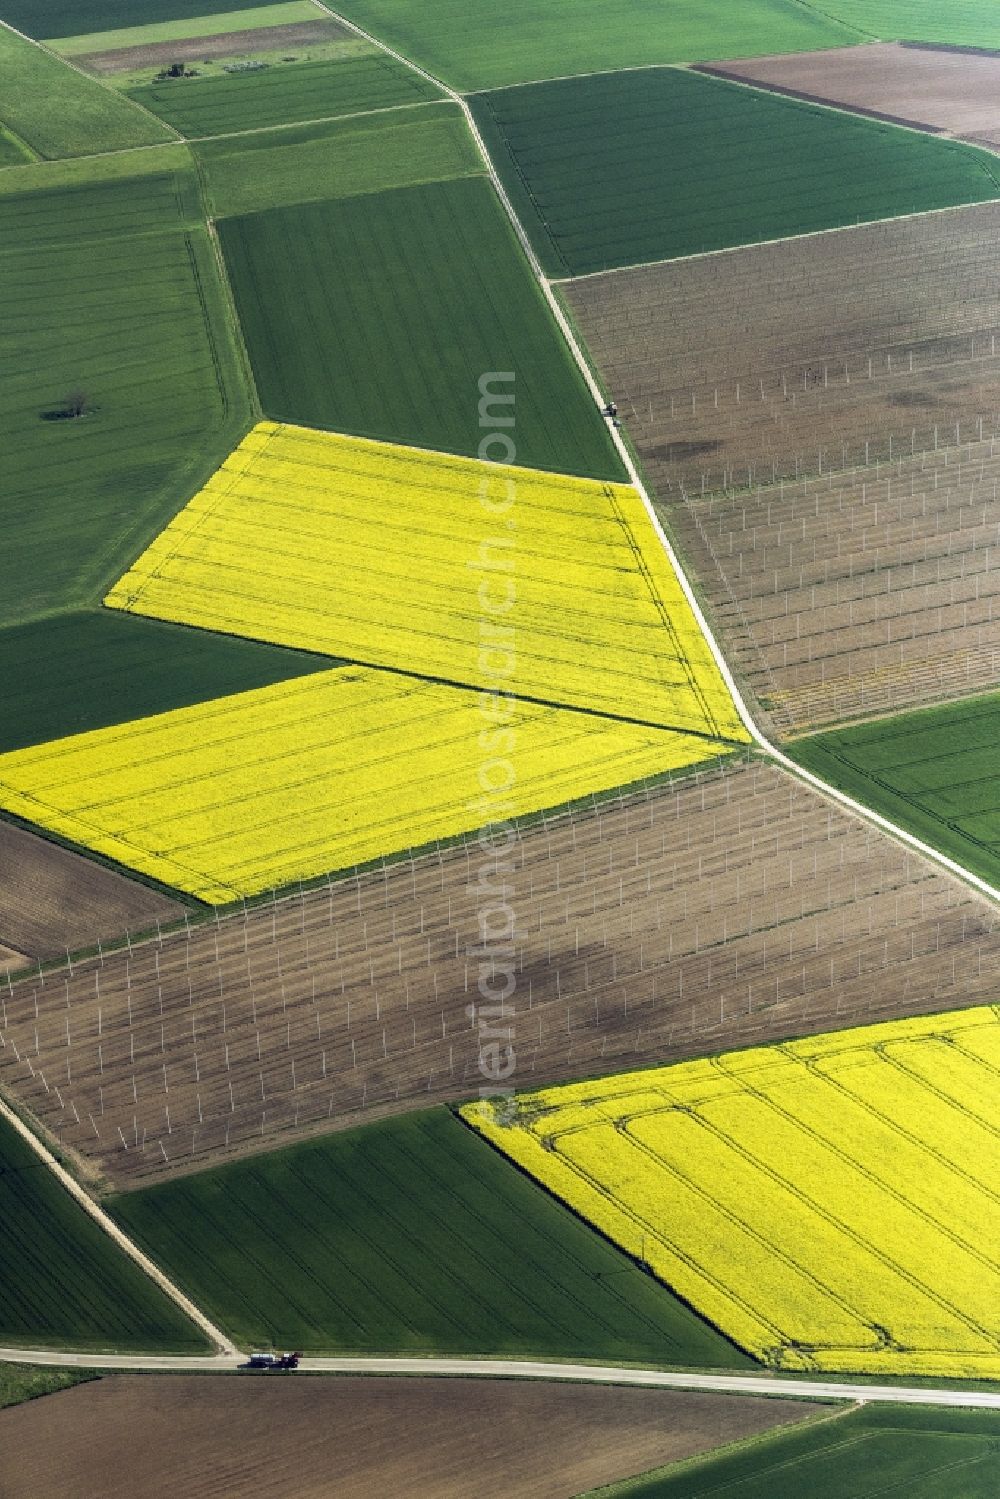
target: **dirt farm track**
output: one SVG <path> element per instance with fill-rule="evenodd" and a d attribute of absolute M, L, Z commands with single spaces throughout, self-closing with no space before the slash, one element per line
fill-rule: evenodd
<path fill-rule="evenodd" d="M 994 1000 L 1000 930 L 995 910 L 960 884 L 775 768 L 757 762 L 537 826 L 521 835 L 505 876 L 515 920 L 517 986 L 511 1022 L 520 1087 L 883 1018 Z M 198 1167 L 236 1152 L 365 1117 L 473 1095 L 479 1084 L 477 1033 L 467 1008 L 477 1000 L 479 877 L 499 878 L 474 841 L 465 846 L 340 883 L 0 988 L 0 1079 L 60 1140 L 120 1186 Z"/>

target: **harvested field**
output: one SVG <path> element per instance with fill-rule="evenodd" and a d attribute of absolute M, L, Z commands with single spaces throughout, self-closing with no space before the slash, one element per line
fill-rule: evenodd
<path fill-rule="evenodd" d="M 861 464 L 992 434 L 1000 428 L 1000 204 L 989 204 L 578 280 L 561 288 L 660 497 L 791 477 Z"/>
<path fill-rule="evenodd" d="M 994 439 L 862 469 L 748 491 L 679 500 L 661 509 L 665 520 L 679 538 L 702 583 L 736 665 L 779 731 L 798 731 L 993 689 L 1000 675 L 1000 573 L 993 560 L 1000 537 L 1000 440 Z"/>
<path fill-rule="evenodd" d="M 0 820 L 0 942 L 37 960 L 50 958 L 62 952 L 85 948 L 120 936 L 126 928 L 139 933 L 180 918 L 185 907 L 163 893 L 8 822 Z"/>
<path fill-rule="evenodd" d="M 148 67 L 167 66 L 176 61 L 190 62 L 239 56 L 246 53 L 282 49 L 286 50 L 334 42 L 345 38 L 351 33 L 330 18 L 296 23 L 154 42 L 95 52 L 74 54 L 74 61 L 80 66 L 99 75 L 109 75 Z"/>
<path fill-rule="evenodd" d="M 0 971 L 15 970 L 29 964 L 30 960 L 23 954 L 4 946 L 0 946 Z"/>
<path fill-rule="evenodd" d="M 790 1401 L 562 1384 L 369 1378 L 270 1380 L 114 1376 L 62 1396 L 0 1415 L 0 1487 L 7 1499 L 29 1499 L 58 1494 L 72 1499 L 206 1499 L 224 1493 L 228 1499 L 254 1499 L 266 1488 L 291 1499 L 371 1499 L 371 1495 L 407 1495 L 409 1499 L 467 1499 L 487 1472 L 489 1492 L 511 1499 L 564 1499 L 646 1468 L 680 1460 L 728 1442 L 804 1420 L 812 1409 Z"/>
<path fill-rule="evenodd" d="M 991 905 L 777 769 L 760 763 L 698 777 L 523 830 L 500 869 L 472 842 L 169 935 L 157 941 L 15 984 L 5 997 L 0 1076 L 65 1143 L 100 1162 L 119 1184 L 185 1169 L 339 1123 L 473 1094 L 480 1084 L 478 1038 L 467 1011 L 477 992 L 481 880 L 508 882 L 515 895 L 516 1047 L 520 1085 L 578 1077 L 861 1022 L 962 1006 L 996 998 L 1000 928 Z"/>
<path fill-rule="evenodd" d="M 973 53 L 878 42 L 871 45 L 705 65 L 703 72 L 762 85 L 770 90 L 962 138 L 1000 137 L 1000 54 Z"/>

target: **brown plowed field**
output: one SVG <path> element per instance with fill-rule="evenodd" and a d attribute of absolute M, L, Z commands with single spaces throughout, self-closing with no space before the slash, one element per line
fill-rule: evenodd
<path fill-rule="evenodd" d="M 508 1499 L 562 1499 L 757 1433 L 808 1419 L 814 1409 L 791 1401 L 554 1383 L 448 1379 L 335 1378 L 300 1375 L 293 1377 L 110 1377 L 0 1413 L 0 1490 L 6 1499 L 219 1499 L 257 1499 L 264 1493 L 299 1499 L 466 1499 L 493 1494 Z"/>
<path fill-rule="evenodd" d="M 182 917 L 185 908 L 168 896 L 8 822 L 0 821 L 0 942 L 35 959 L 50 958 L 63 951 L 81 949 L 120 936 L 127 928 L 137 933 Z"/>
<path fill-rule="evenodd" d="M 719 76 L 760 85 L 768 89 L 963 138 L 1000 131 L 1000 54 L 974 53 L 890 43 L 877 43 L 812 53 L 771 56 L 713 64 L 699 69 Z"/>
<path fill-rule="evenodd" d="M 1000 923 L 994 910 L 960 884 L 770 765 L 758 761 L 547 822 L 523 832 L 499 874 L 475 842 L 250 911 L 0 989 L 0 1081 L 26 1102 L 65 1145 L 97 1161 L 119 1187 L 187 1169 L 303 1134 L 440 1100 L 473 1097 L 481 1083 L 479 1037 L 468 1008 L 477 1000 L 479 925 L 484 908 L 494 932 L 508 917 L 496 907 L 506 883 L 515 921 L 514 1041 L 520 1087 L 872 1020 L 995 1000 L 1000 969 Z"/>
<path fill-rule="evenodd" d="M 104 75 L 160 65 L 165 67 L 176 61 L 193 61 L 235 57 L 245 54 L 292 49 L 343 40 L 352 34 L 331 18 L 279 26 L 249 29 L 90 53 L 74 55 L 73 62 L 93 72 Z"/>
<path fill-rule="evenodd" d="M 0 945 L 0 972 L 12 970 L 24 966 L 30 961 L 25 955 Z"/>
<path fill-rule="evenodd" d="M 728 495 L 696 496 L 660 508 L 702 583 L 733 660 L 778 731 L 802 730 L 994 689 L 1000 677 L 1000 441 L 990 440 L 864 469 Z"/>
<path fill-rule="evenodd" d="M 660 498 L 855 466 L 1000 433 L 1000 207 L 998 202 L 579 279 L 561 288 Z"/>

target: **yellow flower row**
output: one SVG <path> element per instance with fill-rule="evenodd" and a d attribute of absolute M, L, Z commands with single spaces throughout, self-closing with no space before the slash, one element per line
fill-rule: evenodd
<path fill-rule="evenodd" d="M 341 668 L 0 756 L 0 806 L 42 827 L 209 902 L 220 903 L 475 829 L 492 815 L 483 811 L 484 793 L 494 816 L 519 816 L 713 757 L 726 748 L 709 740 L 525 702 L 501 728 L 485 714 L 481 694 L 387 672 L 354 667 Z"/>
<path fill-rule="evenodd" d="M 474 686 L 502 684 L 515 695 L 741 741 L 747 737 L 707 644 L 637 493 L 630 487 L 479 462 L 263 421 L 111 591 L 105 602 L 112 607 Z"/>
<path fill-rule="evenodd" d="M 511 1115 L 487 1100 L 462 1110 L 469 1122 L 759 1358 L 780 1367 L 979 1377 L 1000 1377 L 1000 1279 L 994 1253 L 1000 1234 L 1000 1099 L 995 1084 L 1000 1052 L 1000 1012 L 990 1007 L 845 1031 L 788 1044 L 545 1090 L 519 1098 Z"/>

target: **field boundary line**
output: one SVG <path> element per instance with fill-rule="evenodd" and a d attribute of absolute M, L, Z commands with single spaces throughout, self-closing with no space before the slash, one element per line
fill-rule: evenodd
<path fill-rule="evenodd" d="M 872 1402 L 948 1408 L 1000 1409 L 1000 1390 L 963 1389 L 944 1386 L 912 1386 L 778 1377 L 765 1374 L 731 1375 L 643 1367 L 470 1357 L 342 1355 L 338 1356 L 304 1355 L 299 1366 L 303 1372 L 353 1376 L 374 1375 L 538 1380 L 669 1389 L 861 1404 Z M 0 1347 L 0 1360 L 29 1365 L 58 1365 L 111 1371 L 235 1373 L 243 1357 L 237 1351 L 200 1359 L 194 1356 L 89 1354 L 85 1352 Z"/>
<path fill-rule="evenodd" d="M 447 98 L 418 100 L 408 103 L 381 107 L 373 109 L 352 111 L 342 115 L 322 116 L 300 121 L 285 121 L 275 125 L 254 127 L 245 130 L 224 132 L 200 136 L 181 135 L 180 139 L 189 144 L 198 144 L 216 140 L 234 139 L 279 131 L 299 130 L 313 125 L 330 124 L 338 121 L 370 117 L 450 103 Z"/>
<path fill-rule="evenodd" d="M 905 829 L 805 769 L 769 741 L 756 724 L 682 564 L 657 515 L 635 461 L 619 429 L 611 426 L 610 436 L 676 575 L 682 590 L 752 741 L 779 766 L 855 815 L 913 849 L 999 905 L 1000 890 Z M 322 0 L 316 0 L 335 19 L 440 88 L 461 107 L 492 182 L 553 315 L 598 410 L 604 406 L 604 396 L 589 363 L 505 189 L 465 97 L 366 30 L 335 11 Z M 915 213 L 901 218 L 924 217 Z M 932 212 L 955 212 L 949 209 Z"/>
<path fill-rule="evenodd" d="M 49 1149 L 0 1095 L 0 1116 L 31 1148 L 62 1186 L 90 1217 L 129 1257 L 199 1328 L 211 1341 L 218 1353 L 230 1358 L 238 1356 L 238 1351 L 227 1335 L 215 1326 L 201 1310 L 155 1264 L 58 1161 Z M 196 1356 L 190 1363 L 190 1367 L 197 1368 L 204 1366 L 204 1359 Z M 79 1362 L 86 1363 L 87 1355 L 79 1355 Z M 136 1355 L 136 1364 L 142 1366 L 142 1358 Z"/>

